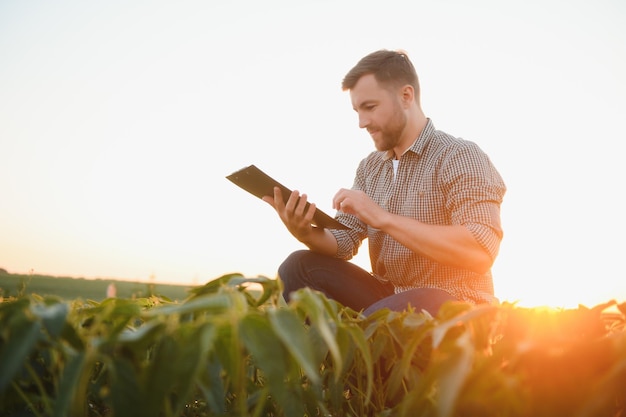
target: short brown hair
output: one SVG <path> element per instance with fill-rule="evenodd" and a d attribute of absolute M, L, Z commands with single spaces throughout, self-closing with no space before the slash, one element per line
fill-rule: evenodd
<path fill-rule="evenodd" d="M 407 54 L 402 51 L 379 50 L 368 55 L 363 58 L 347 73 L 342 82 L 342 90 L 346 91 L 352 89 L 361 77 L 368 74 L 373 74 L 378 83 L 386 87 L 399 87 L 407 84 L 412 85 L 415 91 L 416 99 L 419 97 L 419 83 L 416 71 Z"/>

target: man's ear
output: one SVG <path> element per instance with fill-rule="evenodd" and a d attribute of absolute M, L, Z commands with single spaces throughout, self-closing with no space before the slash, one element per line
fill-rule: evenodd
<path fill-rule="evenodd" d="M 413 86 L 406 84 L 408 85 L 404 85 L 401 89 L 401 100 L 405 107 L 407 107 L 412 104 L 412 103 L 415 99 L 415 92 Z"/>

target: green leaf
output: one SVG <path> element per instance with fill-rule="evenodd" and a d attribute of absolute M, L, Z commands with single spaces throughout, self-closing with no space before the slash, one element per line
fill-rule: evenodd
<path fill-rule="evenodd" d="M 227 274 L 215 279 L 208 282 L 204 285 L 199 287 L 193 288 L 189 291 L 192 295 L 191 298 L 202 296 L 208 294 L 213 294 L 217 293 L 220 289 L 229 283 L 232 279 L 237 278 L 243 278 L 243 275 L 239 273 L 230 273 L 232 274 Z"/>
<path fill-rule="evenodd" d="M 202 371 L 197 381 L 198 387 L 207 403 L 209 409 L 216 415 L 226 415 L 226 406 L 225 402 L 226 394 L 226 390 L 221 376 L 223 371 L 222 365 L 215 355 L 209 354 L 208 360 L 206 366 Z"/>
<path fill-rule="evenodd" d="M 35 348 L 41 334 L 42 327 L 40 321 L 30 321 L 21 311 L 20 313 L 9 322 L 10 328 L 8 329 L 9 337 L 0 347 L 0 392 L 4 391 L 14 377 L 17 372 L 23 365 L 27 357 Z M 2 330 L 6 332 L 7 328 Z"/>
<path fill-rule="evenodd" d="M 438 390 L 437 407 L 439 411 L 438 417 L 449 417 L 453 415 L 458 397 L 472 367 L 474 351 L 469 331 L 464 331 L 456 340 L 454 344 L 454 349 L 446 355 L 444 360 L 438 366 L 437 378 L 438 384 Z"/>
<path fill-rule="evenodd" d="M 60 335 L 65 325 L 69 309 L 69 307 L 64 303 L 58 303 L 50 305 L 35 304 L 31 306 L 31 310 L 34 315 L 39 318 L 50 336 L 54 338 Z"/>
<path fill-rule="evenodd" d="M 278 379 L 282 380 L 288 374 L 288 363 L 287 365 L 288 352 L 281 340 L 275 333 L 272 327 L 265 317 L 250 314 L 244 317 L 239 324 L 241 340 L 246 348 L 252 355 L 255 362 L 259 367 L 272 382 Z"/>
<path fill-rule="evenodd" d="M 73 348 L 74 350 L 79 351 L 85 350 L 85 345 L 83 341 L 79 335 L 76 330 L 71 324 L 66 321 L 63 330 L 61 334 L 61 338 Z"/>
<path fill-rule="evenodd" d="M 111 393 L 111 405 L 116 417 L 136 417 L 141 414 L 136 410 L 143 409 L 142 397 L 139 382 L 137 378 L 138 375 L 132 363 L 124 358 L 116 358 L 107 362 L 107 366 L 111 367 L 112 380 L 110 385 Z"/>
<path fill-rule="evenodd" d="M 293 311 L 285 309 L 278 309 L 268 311 L 268 316 L 275 333 L 282 341 L 287 349 L 296 360 L 304 372 L 309 378 L 313 384 L 320 384 L 318 364 L 314 360 L 315 357 L 307 334 L 305 330 L 304 324 L 298 316 Z"/>
<path fill-rule="evenodd" d="M 470 322 L 486 314 L 492 314 L 496 312 L 497 308 L 498 307 L 487 305 L 474 308 L 458 316 L 453 317 L 446 321 L 435 326 L 432 336 L 433 348 L 437 348 L 441 343 L 448 331 L 452 328 L 462 324 Z"/>
<path fill-rule="evenodd" d="M 153 356 L 148 367 L 144 373 L 141 386 L 143 403 L 141 414 L 147 417 L 159 415 L 159 410 L 169 409 L 176 415 L 181 412 L 200 372 L 204 371 L 206 360 L 206 355 L 215 336 L 215 330 L 212 324 L 208 323 L 200 326 L 189 324 L 182 325 L 172 334 L 165 334 L 158 341 L 153 350 Z"/>
<path fill-rule="evenodd" d="M 78 352 L 70 357 L 63 370 L 54 407 L 53 416 L 58 417 L 62 417 L 70 415 L 82 415 L 86 414 L 86 389 L 85 385 L 79 382 L 86 381 L 85 375 L 86 356 L 86 352 Z"/>
<path fill-rule="evenodd" d="M 175 414 L 179 416 L 183 409 L 184 405 L 190 396 L 196 381 L 200 373 L 204 371 L 207 360 L 206 356 L 217 334 L 214 325 L 210 323 L 194 328 L 190 335 L 179 340 L 182 346 L 180 352 L 180 356 L 176 373 L 172 376 L 176 381 L 176 396 L 172 403 L 172 407 Z"/>
<path fill-rule="evenodd" d="M 360 353 L 361 358 L 364 363 L 364 367 L 357 363 L 355 366 L 358 366 L 365 371 L 367 383 L 364 401 L 367 403 L 370 400 L 374 386 L 373 371 L 373 362 L 370 349 L 364 333 L 360 328 L 353 326 L 343 326 L 339 328 L 339 334 L 348 334 L 356 347 Z M 339 337 L 338 340 L 340 344 L 340 351 L 347 351 L 349 348 L 342 343 L 348 343 L 344 337 Z"/>
<path fill-rule="evenodd" d="M 227 310 L 233 306 L 233 297 L 229 294 L 217 294 L 213 295 L 208 295 L 192 299 L 182 304 L 176 304 L 160 306 L 154 308 L 143 313 L 143 316 L 150 318 L 160 316 L 179 315 L 202 312 L 222 312 Z"/>
<path fill-rule="evenodd" d="M 272 279 L 260 276 L 256 278 L 244 278 L 235 277 L 230 280 L 227 285 L 238 287 L 244 292 L 250 304 L 255 307 L 259 307 L 269 300 L 274 295 L 280 293 L 280 281 L 276 279 Z M 256 286 L 260 285 L 262 287 L 262 291 L 258 298 L 255 298 L 254 294 L 258 292 L 252 287 L 246 284 L 255 284 Z"/>
<path fill-rule="evenodd" d="M 136 344 L 146 348 L 150 345 L 155 342 L 160 335 L 160 332 L 164 329 L 165 325 L 164 323 L 157 321 L 150 321 L 136 328 L 129 328 L 121 332 L 118 336 L 117 340 L 119 343 L 132 345 Z"/>
<path fill-rule="evenodd" d="M 325 304 L 326 297 L 318 293 L 305 289 L 293 294 L 293 301 L 295 306 L 302 309 L 311 326 L 314 326 L 325 342 L 333 359 L 336 370 L 335 376 L 336 380 L 340 377 L 343 367 L 343 359 L 338 345 L 336 339 L 336 331 L 337 323 L 330 320 L 331 316 L 327 314 L 328 310 L 333 311 L 329 304 Z"/>
<path fill-rule="evenodd" d="M 148 417 L 159 415 L 159 410 L 163 410 L 168 398 L 169 392 L 173 385 L 176 381 L 177 369 L 180 365 L 179 362 L 182 358 L 180 354 L 180 347 L 174 338 L 169 335 L 165 335 L 154 348 L 154 355 L 148 368 L 143 383 L 141 411 L 139 415 Z"/>
<path fill-rule="evenodd" d="M 288 352 L 281 340 L 275 333 L 267 318 L 259 315 L 248 315 L 240 321 L 240 334 L 244 345 L 251 354 L 254 362 L 263 372 L 267 380 L 271 394 L 287 416 L 305 415 L 305 409 L 302 402 L 301 383 L 298 373 L 293 371 L 294 366 L 290 366 Z"/>

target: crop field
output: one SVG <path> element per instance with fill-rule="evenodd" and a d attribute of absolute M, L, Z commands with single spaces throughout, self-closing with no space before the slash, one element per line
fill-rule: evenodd
<path fill-rule="evenodd" d="M 522 308 L 512 304 L 474 306 L 463 303 L 447 303 L 436 317 L 420 312 L 393 313 L 385 310 L 366 317 L 307 289 L 299 291 L 288 305 L 282 300 L 280 281 L 262 277 L 250 278 L 231 273 L 185 292 L 184 298 L 164 296 L 155 291 L 101 298 L 107 284 L 95 291 L 99 296 L 68 297 L 16 288 L 5 290 L 0 306 L 0 416 L 88 416 L 137 417 L 268 416 L 481 417 L 626 416 L 626 304 L 611 302 L 590 308 L 554 310 Z"/>
<path fill-rule="evenodd" d="M 101 301 L 107 298 L 107 288 L 112 282 L 116 288 L 116 295 L 121 298 L 139 298 L 154 295 L 164 296 L 172 300 L 184 300 L 188 295 L 189 286 L 144 283 L 109 279 L 91 279 L 64 277 L 57 277 L 42 275 L 12 274 L 0 272 L 0 296 L 15 296 L 22 293 L 33 293 L 43 296 L 57 296 L 67 300 L 71 300 L 80 298 Z"/>

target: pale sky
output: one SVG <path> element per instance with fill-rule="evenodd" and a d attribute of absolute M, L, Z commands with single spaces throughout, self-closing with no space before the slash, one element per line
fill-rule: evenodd
<path fill-rule="evenodd" d="M 476 142 L 488 153 L 509 187 L 501 210 L 505 237 L 493 269 L 497 297 L 524 305 L 591 306 L 612 299 L 626 301 L 626 274 L 622 265 L 626 225 L 621 204 L 626 170 L 620 150 L 625 139 L 626 89 L 626 4 L 622 0 L 448 1 L 109 1 L 105 2 L 0 0 L 0 267 L 15 273 L 36 273 L 66 276 L 201 283 L 230 272 L 274 277 L 281 260 L 302 245 L 290 236 L 271 207 L 229 183 L 224 176 L 253 163 L 291 188 L 304 192 L 322 209 L 332 214 L 331 198 L 340 187 L 350 187 L 358 162 L 374 149 L 367 132 L 360 130 L 347 93 L 340 90 L 342 76 L 365 54 L 381 48 L 406 50 L 420 74 L 423 110 L 439 130 Z M 355 262 L 369 269 L 365 246 Z"/>

